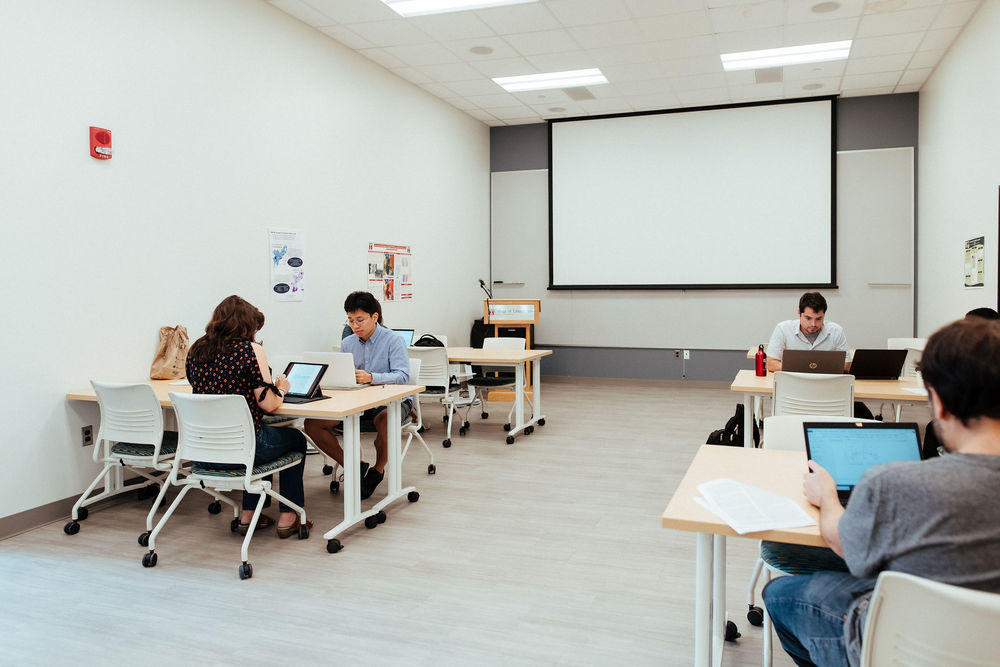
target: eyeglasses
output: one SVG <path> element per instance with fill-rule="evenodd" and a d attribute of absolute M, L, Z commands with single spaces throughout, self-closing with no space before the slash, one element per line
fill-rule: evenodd
<path fill-rule="evenodd" d="M 364 324 L 368 321 L 372 319 L 375 315 L 370 315 L 363 318 L 348 318 L 348 323 L 350 327 L 360 326 Z"/>

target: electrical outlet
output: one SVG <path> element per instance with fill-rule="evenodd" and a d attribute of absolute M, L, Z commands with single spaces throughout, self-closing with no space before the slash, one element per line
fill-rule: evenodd
<path fill-rule="evenodd" d="M 690 350 L 685 349 L 683 352 L 683 356 L 684 360 L 689 360 L 690 358 Z"/>
<path fill-rule="evenodd" d="M 679 350 L 675 350 L 674 353 L 675 359 L 679 359 L 681 351 Z"/>
<path fill-rule="evenodd" d="M 81 428 L 82 444 L 85 447 L 93 444 L 93 425 L 88 425 Z"/>

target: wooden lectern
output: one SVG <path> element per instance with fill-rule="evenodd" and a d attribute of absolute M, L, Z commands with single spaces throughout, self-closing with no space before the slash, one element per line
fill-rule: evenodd
<path fill-rule="evenodd" d="M 484 309 L 484 323 L 493 325 L 494 337 L 498 337 L 500 327 L 514 327 L 524 329 L 525 349 L 531 349 L 531 325 L 538 323 L 540 311 L 540 299 L 483 299 Z M 514 400 L 514 391 L 507 389 L 490 390 L 488 400 L 510 402 Z M 531 365 L 527 363 L 525 376 L 527 384 L 525 392 L 531 399 Z"/>

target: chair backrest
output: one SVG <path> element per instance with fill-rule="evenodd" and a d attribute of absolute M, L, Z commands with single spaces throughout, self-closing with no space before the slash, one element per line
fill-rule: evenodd
<path fill-rule="evenodd" d="M 415 375 L 411 372 L 410 383 L 423 385 L 427 387 L 442 387 L 447 391 L 450 385 L 447 349 L 440 347 L 409 347 L 408 351 L 411 362 L 415 360 L 419 361 L 419 372 Z"/>
<path fill-rule="evenodd" d="M 900 377 L 915 377 L 919 374 L 917 368 L 922 356 L 922 350 L 914 348 L 907 348 L 907 355 L 904 361 L 903 367 L 901 371 Z"/>
<path fill-rule="evenodd" d="M 98 436 L 100 440 L 150 445 L 155 446 L 154 455 L 158 455 L 163 436 L 163 415 L 161 407 L 151 386 L 144 383 L 108 383 L 91 381 L 99 402 L 101 417 L 101 423 Z"/>
<path fill-rule="evenodd" d="M 422 360 L 418 358 L 409 358 L 409 375 L 411 383 L 415 383 L 419 380 L 422 364 Z M 416 422 L 411 422 L 418 430 L 422 425 L 422 417 L 420 405 L 420 400 L 415 400 L 413 408 L 416 412 L 417 416 Z"/>
<path fill-rule="evenodd" d="M 923 350 L 926 343 L 927 338 L 888 338 L 887 343 L 887 349 L 906 349 L 910 348 L 921 351 Z"/>
<path fill-rule="evenodd" d="M 839 415 L 849 417 L 853 416 L 854 390 L 854 377 L 850 375 L 841 375 L 810 373 L 779 372 L 774 373 L 773 415 L 797 414 L 804 415 Z"/>
<path fill-rule="evenodd" d="M 179 431 L 176 459 L 213 463 L 246 465 L 248 471 L 252 471 L 256 443 L 254 425 L 245 397 L 237 395 L 198 395 L 170 392 L 169 395 L 177 416 Z"/>
<path fill-rule="evenodd" d="M 496 349 L 521 350 L 525 350 L 526 339 L 522 338 L 493 337 L 483 339 L 483 349 Z"/>
<path fill-rule="evenodd" d="M 898 664 L 916 667 L 963 667 L 996 665 L 1000 647 L 1000 595 L 946 584 L 899 572 L 886 571 L 880 574 L 870 603 L 862 646 L 862 667 Z"/>
<path fill-rule="evenodd" d="M 806 421 L 829 422 L 870 422 L 875 420 L 860 419 L 852 417 L 824 415 L 820 416 L 806 415 L 782 415 L 765 417 L 764 422 L 762 448 L 799 451 L 805 451 L 805 441 L 802 423 Z"/>

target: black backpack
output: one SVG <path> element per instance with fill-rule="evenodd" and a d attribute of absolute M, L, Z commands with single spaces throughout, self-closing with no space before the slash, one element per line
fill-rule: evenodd
<path fill-rule="evenodd" d="M 745 413 L 743 404 L 738 402 L 735 413 L 726 423 L 725 428 L 712 431 L 709 435 L 706 444 L 738 446 L 744 446 L 744 436 L 743 431 L 744 417 Z M 755 419 L 753 425 L 753 443 L 755 447 L 759 446 L 760 438 L 760 430 Z"/>
<path fill-rule="evenodd" d="M 412 343 L 412 346 L 423 347 L 445 347 L 441 341 L 431 334 L 424 334 L 416 341 Z"/>

